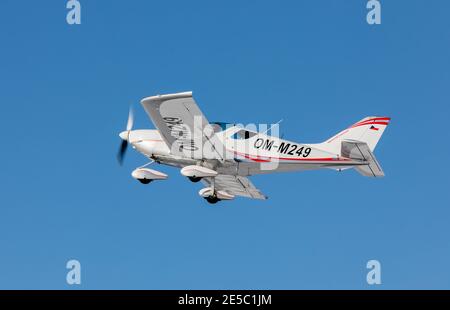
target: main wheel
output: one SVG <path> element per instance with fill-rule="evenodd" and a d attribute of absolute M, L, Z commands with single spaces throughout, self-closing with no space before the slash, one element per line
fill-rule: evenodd
<path fill-rule="evenodd" d="M 215 204 L 221 200 L 214 196 L 209 196 L 204 198 L 208 201 L 207 202 L 211 204 Z"/>
<path fill-rule="evenodd" d="M 202 179 L 199 177 L 194 177 L 196 176 L 192 177 L 188 177 L 190 181 L 195 183 L 200 181 Z"/>
<path fill-rule="evenodd" d="M 153 180 L 149 179 L 139 179 L 139 183 L 140 182 L 143 184 L 148 184 Z"/>

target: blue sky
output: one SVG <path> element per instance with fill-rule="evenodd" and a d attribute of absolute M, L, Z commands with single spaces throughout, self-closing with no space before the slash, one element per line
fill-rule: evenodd
<path fill-rule="evenodd" d="M 382 1 L 382 25 L 370 27 L 366 22 L 366 1 L 311 0 L 307 1 L 104 1 L 82 0 L 82 25 L 66 25 L 66 1 L 2 1 L 0 7 L 0 103 L 0 126 L 2 133 L 0 195 L 0 288 L 110 289 L 450 289 L 450 212 L 448 182 L 448 135 L 450 64 L 449 1 Z M 143 96 L 191 90 L 209 120 L 248 123 L 273 123 L 284 118 L 281 129 L 287 139 L 303 142 L 319 142 L 368 115 L 392 116 L 392 121 L 375 152 L 387 175 L 384 179 L 363 178 L 354 171 L 321 171 L 252 177 L 253 182 L 270 198 L 266 202 L 242 199 L 211 206 L 198 196 L 199 184 L 190 184 L 176 169 L 160 166 L 155 168 L 170 174 L 169 180 L 144 186 L 131 179 L 130 171 L 146 162 L 140 154 L 129 152 L 124 166 L 119 168 L 115 156 L 120 142 L 118 134 L 125 126 L 129 104 L 136 105 L 136 128 L 154 128 L 138 103 Z M 382 262 L 382 286 L 374 287 L 366 284 L 366 262 L 372 258 Z M 66 263 L 71 258 L 82 262 L 82 284 L 78 287 L 66 285 Z"/>

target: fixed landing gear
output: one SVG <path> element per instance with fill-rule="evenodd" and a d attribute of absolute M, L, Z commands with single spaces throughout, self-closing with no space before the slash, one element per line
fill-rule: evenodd
<path fill-rule="evenodd" d="M 144 184 L 148 184 L 155 180 L 164 180 L 168 178 L 168 175 L 165 174 L 161 172 L 147 168 L 146 167 L 155 161 L 153 161 L 153 160 L 148 163 L 147 164 L 136 169 L 132 172 L 132 177 L 137 180 L 141 183 Z"/>
<path fill-rule="evenodd" d="M 194 177 L 188 177 L 188 178 L 191 182 L 195 183 L 199 182 L 202 178 L 201 177 L 197 177 L 193 176 Z"/>
<path fill-rule="evenodd" d="M 143 184 L 148 184 L 153 181 L 150 179 L 138 179 L 139 182 Z"/>
<path fill-rule="evenodd" d="M 215 179 L 213 178 L 209 178 L 211 179 L 206 179 L 210 186 L 204 188 L 199 191 L 199 195 L 204 198 L 207 202 L 211 204 L 215 204 L 220 201 L 225 200 L 230 200 L 234 198 L 235 196 L 221 189 L 215 189 Z"/>
<path fill-rule="evenodd" d="M 208 196 L 204 198 L 206 199 L 206 201 L 211 204 L 215 204 L 221 200 L 219 199 L 215 196 Z"/>

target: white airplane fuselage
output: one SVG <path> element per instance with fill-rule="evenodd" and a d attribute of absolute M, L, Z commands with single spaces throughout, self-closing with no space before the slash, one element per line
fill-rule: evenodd
<path fill-rule="evenodd" d="M 252 136 L 239 139 L 232 137 L 239 131 L 246 130 L 240 127 L 232 127 L 217 133 L 217 137 L 222 143 L 227 156 L 223 161 L 206 159 L 198 160 L 186 157 L 174 156 L 160 134 L 158 130 L 133 130 L 129 132 L 128 141 L 134 148 L 148 158 L 154 160 L 159 163 L 177 167 L 183 167 L 189 165 L 195 165 L 204 166 L 225 174 L 244 176 L 259 174 L 328 168 L 339 170 L 362 164 L 362 162 L 343 157 L 328 150 L 321 149 L 322 144 L 302 144 L 255 132 L 250 132 Z M 128 132 L 124 132 L 120 135 L 126 136 Z"/>

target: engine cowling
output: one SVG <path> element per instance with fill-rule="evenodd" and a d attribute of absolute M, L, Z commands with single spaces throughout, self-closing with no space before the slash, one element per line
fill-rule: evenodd
<path fill-rule="evenodd" d="M 218 173 L 217 172 L 211 169 L 204 167 L 195 165 L 191 165 L 185 167 L 181 169 L 180 173 L 184 176 L 191 178 L 195 178 L 214 177 L 218 175 Z"/>
<path fill-rule="evenodd" d="M 161 180 L 164 180 L 168 178 L 168 175 L 158 171 L 152 169 L 146 168 L 136 168 L 132 173 L 132 177 L 144 183 L 149 183 L 145 181 Z"/>

